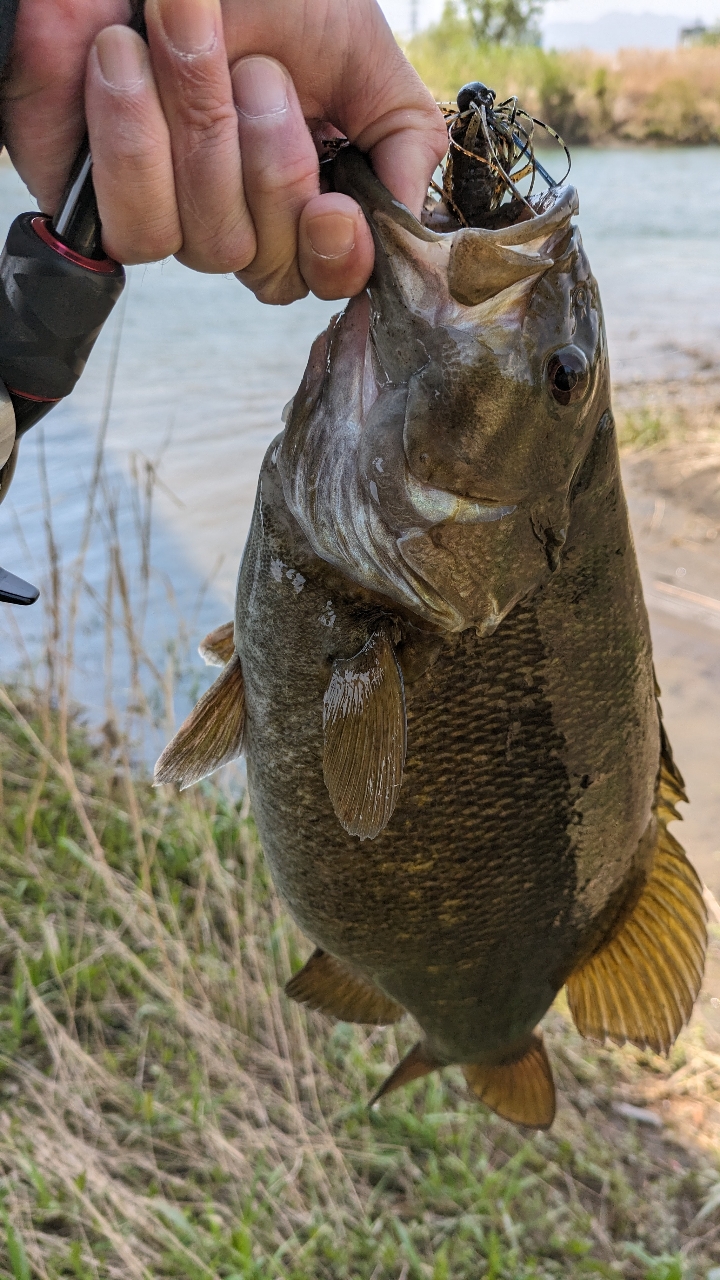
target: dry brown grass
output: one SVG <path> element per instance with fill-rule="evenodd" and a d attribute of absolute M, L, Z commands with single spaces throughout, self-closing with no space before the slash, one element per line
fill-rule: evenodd
<path fill-rule="evenodd" d="M 529 111 L 552 124 L 568 142 L 603 145 L 620 142 L 683 145 L 702 145 L 720 142 L 720 47 L 681 48 L 673 51 L 627 50 L 612 58 L 583 51 L 559 54 L 532 47 L 512 48 L 476 45 L 467 23 L 449 10 L 441 22 L 407 43 L 405 51 L 438 100 L 452 99 L 461 84 L 479 77 L 493 86 L 501 98 L 515 94 Z"/>
<path fill-rule="evenodd" d="M 523 1134 L 468 1100 L 459 1071 L 418 1083 L 370 1114 L 365 1101 L 414 1037 L 411 1025 L 380 1031 L 331 1023 L 286 1001 L 281 986 L 309 947 L 291 925 L 267 878 L 246 804 L 214 786 L 179 796 L 170 790 L 159 793 L 128 771 L 121 744 L 109 759 L 69 717 L 64 748 L 55 713 L 4 691 L 0 697 L 0 1222 L 0 1269 L 15 1280 L 206 1278 L 233 1280 L 478 1280 L 539 1280 L 543 1277 L 624 1276 L 645 1280 L 700 1279 L 720 1257 L 718 1142 L 720 1138 L 720 1055 L 709 1051 L 700 1029 L 685 1034 L 668 1061 L 632 1050 L 597 1049 L 578 1039 L 561 1004 L 547 1018 L 548 1039 L 561 1094 L 558 1118 L 550 1134 Z M 616 1109 L 628 1102 L 643 1109 L 650 1124 L 636 1123 Z"/>

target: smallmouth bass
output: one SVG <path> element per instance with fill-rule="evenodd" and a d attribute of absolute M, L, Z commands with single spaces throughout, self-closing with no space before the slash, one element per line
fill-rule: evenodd
<path fill-rule="evenodd" d="M 386 1024 L 412 1013 L 423 1035 L 376 1096 L 449 1063 L 461 1064 L 471 1091 L 504 1118 L 546 1128 L 555 1116 L 555 1086 L 538 1024 L 563 985 L 580 1033 L 666 1052 L 690 1014 L 702 979 L 706 941 L 705 910 L 698 878 L 667 826 L 685 792 L 662 727 L 654 681 L 649 630 L 619 472 L 605 337 L 598 291 L 576 227 L 577 197 L 572 187 L 554 188 L 513 225 L 434 232 L 395 201 L 350 147 L 335 159 L 335 185 L 359 201 L 374 232 L 377 265 L 369 285 L 316 341 L 284 430 L 267 452 L 238 583 L 235 621 L 205 639 L 204 655 L 225 668 L 161 756 L 155 778 L 186 787 L 245 750 L 253 811 L 275 884 L 316 951 L 285 988 L 291 997 L 341 1020 Z"/>

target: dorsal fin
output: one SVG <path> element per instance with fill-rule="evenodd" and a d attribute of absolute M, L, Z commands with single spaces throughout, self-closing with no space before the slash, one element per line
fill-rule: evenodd
<path fill-rule="evenodd" d="M 406 717 L 403 677 L 389 636 L 384 626 L 374 634 L 359 653 L 352 658 L 335 660 L 323 707 L 324 742 L 323 773 L 336 815 L 347 832 L 363 839 L 376 837 L 387 824 L 394 810 L 402 781 L 406 748 Z"/>
<path fill-rule="evenodd" d="M 203 639 L 198 647 L 198 652 L 207 665 L 221 667 L 230 661 L 235 651 L 234 632 L 234 622 L 230 621 L 214 629 Z"/>
<path fill-rule="evenodd" d="M 536 1030 L 529 1046 L 523 1056 L 512 1062 L 496 1065 L 466 1064 L 462 1068 L 469 1087 L 473 1094 L 504 1119 L 532 1128 L 545 1129 L 553 1123 L 556 1105 L 553 1075 L 541 1033 Z"/>
<path fill-rule="evenodd" d="M 363 976 L 359 975 L 334 956 L 317 948 L 303 968 L 288 981 L 284 990 L 290 998 L 313 1009 L 347 1022 L 366 1023 L 381 1026 L 397 1022 L 406 1011 Z"/>
<path fill-rule="evenodd" d="M 667 822 L 678 817 L 675 802 L 686 799 L 683 782 L 673 760 L 663 731 L 661 761 L 655 800 L 657 840 L 648 876 L 636 905 L 605 944 L 573 973 L 567 983 L 568 1004 L 579 1033 L 601 1042 L 607 1037 L 619 1044 L 629 1041 L 639 1047 L 666 1054 L 690 1015 L 702 981 L 707 943 L 707 913 L 698 876 L 679 844 L 667 830 Z"/>
<path fill-rule="evenodd" d="M 222 765 L 238 757 L 242 751 L 245 717 L 244 687 L 240 659 L 236 653 L 207 692 L 202 697 L 163 752 L 155 766 L 155 784 L 173 783 L 183 789 L 207 776 Z"/>

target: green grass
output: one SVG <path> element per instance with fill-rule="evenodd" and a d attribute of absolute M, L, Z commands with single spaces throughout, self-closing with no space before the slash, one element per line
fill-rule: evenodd
<path fill-rule="evenodd" d="M 673 433 L 673 428 L 676 424 L 670 422 L 667 415 L 647 407 L 642 407 L 635 410 L 618 414 L 618 440 L 621 448 L 636 450 L 646 449 L 666 443 Z"/>
<path fill-rule="evenodd" d="M 274 897 L 246 806 L 218 787 L 207 786 L 179 796 L 131 775 L 121 755 L 94 748 L 79 722 L 71 720 L 67 753 L 57 742 L 55 716 L 32 701 L 15 713 L 5 693 L 0 728 L 0 1275 L 6 1277 L 226 1280 L 538 1280 L 542 1277 L 628 1276 L 652 1280 L 703 1277 L 719 1256 L 716 1165 L 684 1144 L 629 1123 L 611 1111 L 613 1098 L 641 1097 L 697 1070 L 704 1091 L 720 1081 L 701 1045 L 677 1048 L 669 1064 L 634 1052 L 588 1048 L 558 1010 L 548 1017 L 550 1045 L 562 1094 L 558 1119 L 549 1134 L 524 1134 L 468 1100 L 457 1070 L 420 1081 L 369 1113 L 365 1101 L 413 1038 L 412 1027 L 376 1031 L 308 1016 L 282 996 L 282 983 L 309 950 Z"/>

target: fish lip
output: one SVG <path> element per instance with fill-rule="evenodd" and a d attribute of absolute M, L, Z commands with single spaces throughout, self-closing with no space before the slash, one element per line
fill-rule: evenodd
<path fill-rule="evenodd" d="M 551 189 L 553 201 L 549 208 L 529 220 L 501 228 L 462 227 L 450 232 L 431 231 L 389 193 L 373 172 L 365 156 L 353 146 L 339 151 L 333 163 L 334 188 L 359 202 L 369 224 L 376 244 L 375 284 L 379 284 L 378 259 L 400 255 L 410 258 L 429 277 L 443 277 L 441 290 L 449 301 L 468 309 L 483 304 L 515 286 L 528 286 L 553 265 L 554 252 L 579 210 L 578 194 L 574 186 L 566 185 Z"/>
<path fill-rule="evenodd" d="M 517 509 L 517 505 L 507 505 L 494 500 L 480 501 L 429 485 L 417 479 L 410 470 L 406 468 L 405 481 L 405 491 L 410 506 L 415 514 L 423 520 L 429 528 L 441 523 L 450 522 L 466 524 L 489 523 L 498 521 L 511 514 Z"/>
<path fill-rule="evenodd" d="M 530 220 L 497 229 L 464 227 L 450 232 L 437 232 L 427 227 L 403 204 L 390 194 L 374 173 L 365 155 L 355 146 L 347 146 L 338 152 L 333 163 L 333 183 L 335 190 L 351 196 L 359 204 L 372 226 L 376 214 L 382 213 L 426 243 L 443 243 L 469 231 L 472 236 L 511 248 L 547 238 L 547 229 L 577 213 L 579 209 L 579 198 L 576 188 L 569 184 L 551 188 L 555 200 L 550 207 Z"/>

